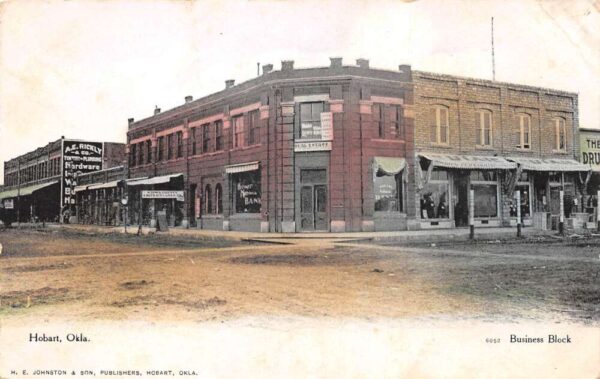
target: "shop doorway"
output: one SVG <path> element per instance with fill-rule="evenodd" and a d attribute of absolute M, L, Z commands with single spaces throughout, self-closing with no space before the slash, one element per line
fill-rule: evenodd
<path fill-rule="evenodd" d="M 454 206 L 454 215 L 455 223 L 456 227 L 464 227 L 468 226 L 468 200 L 469 178 L 468 174 L 460 173 L 455 176 L 454 185 L 454 191 L 456 200 Z"/>
<path fill-rule="evenodd" d="M 301 231 L 328 231 L 328 214 L 327 199 L 326 170 L 322 169 L 309 169 L 307 170 L 301 170 L 300 207 L 300 227 Z"/>

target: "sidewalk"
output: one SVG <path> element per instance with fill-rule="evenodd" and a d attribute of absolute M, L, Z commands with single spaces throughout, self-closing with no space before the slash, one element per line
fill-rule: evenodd
<path fill-rule="evenodd" d="M 146 227 L 142 227 L 142 235 L 155 233 L 161 235 L 194 238 L 201 240 L 259 241 L 275 243 L 286 243 L 286 240 L 311 239 L 366 240 L 382 241 L 415 242 L 429 242 L 461 240 L 469 240 L 469 228 L 408 231 L 368 232 L 328 233 L 265 233 L 209 230 L 195 229 L 170 228 L 168 232 L 157 232 L 153 229 Z M 48 228 L 72 230 L 87 233 L 102 233 L 106 234 L 115 233 L 125 233 L 124 226 L 116 227 L 90 225 L 68 224 L 64 225 L 52 224 Z M 516 227 L 506 227 L 502 228 L 480 228 L 475 230 L 475 239 L 495 239 L 515 237 L 517 232 Z M 522 236 L 557 234 L 555 231 L 543 231 L 531 228 L 522 228 Z M 138 226 L 127 226 L 127 234 L 138 234 Z"/>

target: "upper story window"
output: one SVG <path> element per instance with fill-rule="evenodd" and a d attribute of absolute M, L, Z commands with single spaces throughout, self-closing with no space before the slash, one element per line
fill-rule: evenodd
<path fill-rule="evenodd" d="M 392 138 L 400 139 L 404 139 L 403 116 L 403 111 L 401 105 L 391 105 L 389 110 L 390 118 L 390 130 L 392 134 Z"/>
<path fill-rule="evenodd" d="M 553 119 L 554 133 L 554 150 L 565 151 L 566 149 L 566 129 L 565 120 L 562 118 L 558 117 Z"/>
<path fill-rule="evenodd" d="M 206 124 L 202 125 L 202 152 L 205 153 L 209 152 L 210 144 L 210 126 L 209 124 Z"/>
<path fill-rule="evenodd" d="M 152 142 L 151 140 L 147 140 L 146 143 L 146 148 L 147 152 L 146 156 L 147 162 L 149 165 L 152 161 Z"/>
<path fill-rule="evenodd" d="M 137 151 L 137 145 L 135 144 L 131 144 L 130 147 L 131 147 L 130 158 L 130 166 L 132 166 L 132 167 L 136 165 Z"/>
<path fill-rule="evenodd" d="M 260 131 L 259 126 L 259 111 L 255 110 L 248 113 L 248 145 L 252 145 L 260 142 L 259 131 Z"/>
<path fill-rule="evenodd" d="M 492 146 L 492 112 L 485 110 L 481 110 L 476 112 L 475 118 L 476 130 L 476 144 L 479 146 Z"/>
<path fill-rule="evenodd" d="M 518 142 L 517 147 L 523 149 L 531 149 L 531 117 L 527 114 L 517 114 Z"/>
<path fill-rule="evenodd" d="M 157 159 L 158 161 L 162 161 L 164 158 L 164 137 L 162 136 L 158 138 L 158 145 L 157 152 L 158 156 Z"/>
<path fill-rule="evenodd" d="M 144 163 L 144 144 L 143 142 L 138 144 L 138 165 L 143 165 Z"/>
<path fill-rule="evenodd" d="M 182 131 L 179 131 L 176 133 L 177 137 L 177 158 L 179 158 L 183 157 L 183 135 Z"/>
<path fill-rule="evenodd" d="M 430 142 L 436 144 L 449 144 L 449 123 L 448 108 L 443 106 L 436 106 L 430 109 Z"/>
<path fill-rule="evenodd" d="M 216 134 L 215 141 L 215 151 L 219 151 L 223 150 L 223 124 L 221 120 L 215 122 L 215 136 Z"/>
<path fill-rule="evenodd" d="M 192 155 L 196 155 L 197 153 L 197 128 L 191 128 L 191 145 Z"/>
<path fill-rule="evenodd" d="M 374 126 L 377 128 L 377 134 L 378 138 L 384 138 L 385 134 L 384 119 L 384 104 L 378 103 L 373 104 L 372 114 Z"/>
<path fill-rule="evenodd" d="M 324 102 L 306 102 L 300 104 L 300 139 L 322 139 L 321 114 L 324 110 Z"/>
<path fill-rule="evenodd" d="M 244 120 L 242 115 L 232 118 L 233 130 L 233 148 L 237 148 L 245 146 L 245 138 Z"/>
<path fill-rule="evenodd" d="M 173 134 L 169 134 L 168 136 L 167 134 L 167 160 L 169 160 L 173 158 Z"/>

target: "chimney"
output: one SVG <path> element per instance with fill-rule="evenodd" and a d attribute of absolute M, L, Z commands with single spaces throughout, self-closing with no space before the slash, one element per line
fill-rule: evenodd
<path fill-rule="evenodd" d="M 284 71 L 290 71 L 294 69 L 294 61 L 292 60 L 285 60 L 281 62 L 281 70 Z"/>
<path fill-rule="evenodd" d="M 330 58 L 330 67 L 333 68 L 341 68 L 342 66 L 342 58 L 340 57 L 332 57 L 334 58 Z"/>
<path fill-rule="evenodd" d="M 185 97 L 185 102 L 186 104 L 192 102 L 193 100 L 193 96 L 189 95 Z"/>
<path fill-rule="evenodd" d="M 360 67 L 361 68 L 368 69 L 369 67 L 369 60 L 367 59 L 360 58 L 356 60 L 356 65 Z"/>
<path fill-rule="evenodd" d="M 128 121 L 128 125 L 130 125 L 134 123 L 134 118 L 129 118 Z"/>
<path fill-rule="evenodd" d="M 159 109 L 158 106 L 155 106 L 154 113 L 154 115 L 156 115 L 160 113 L 161 111 L 160 107 Z"/>
<path fill-rule="evenodd" d="M 234 79 L 230 79 L 225 81 L 226 89 L 233 87 L 235 83 L 235 80 Z"/>
<path fill-rule="evenodd" d="M 401 64 L 403 65 L 399 65 L 399 71 L 402 73 L 411 74 L 411 66 L 406 64 Z"/>
<path fill-rule="evenodd" d="M 273 69 L 273 65 L 271 64 L 266 64 L 262 66 L 263 74 L 264 75 L 270 73 Z"/>

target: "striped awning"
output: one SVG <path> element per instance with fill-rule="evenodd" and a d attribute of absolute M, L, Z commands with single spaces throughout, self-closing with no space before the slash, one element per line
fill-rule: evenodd
<path fill-rule="evenodd" d="M 51 186 L 60 183 L 57 181 L 48 182 L 19 188 L 15 188 L 1 192 L 0 193 L 0 200 L 11 198 L 15 198 L 19 196 L 27 196 L 32 194 L 37 191 Z"/>
<path fill-rule="evenodd" d="M 173 179 L 184 176 L 182 173 L 160 176 L 140 180 L 132 179 L 127 180 L 127 185 L 130 186 L 151 185 L 169 183 Z"/>
<path fill-rule="evenodd" d="M 226 166 L 225 167 L 225 173 L 229 174 L 243 172 L 259 170 L 259 161 L 253 161 L 255 162 L 251 162 L 245 163 Z"/>
<path fill-rule="evenodd" d="M 587 172 L 592 169 L 588 166 L 583 164 L 573 159 L 549 158 L 518 157 L 507 157 L 507 159 L 518 164 L 522 170 L 548 172 Z"/>
<path fill-rule="evenodd" d="M 401 172 L 406 166 L 406 161 L 404 158 L 384 157 L 374 157 L 374 166 L 375 170 L 387 175 L 395 175 Z"/>
<path fill-rule="evenodd" d="M 509 170 L 514 169 L 517 167 L 516 163 L 508 161 L 502 157 L 492 156 L 463 155 L 432 153 L 427 152 L 425 153 L 419 153 L 419 156 L 431 161 L 434 167 L 438 167 L 454 169 L 461 169 L 498 170 Z"/>

